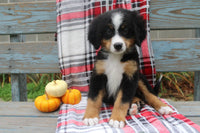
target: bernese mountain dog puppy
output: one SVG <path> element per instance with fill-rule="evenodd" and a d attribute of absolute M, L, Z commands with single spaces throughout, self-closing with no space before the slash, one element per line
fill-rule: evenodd
<path fill-rule="evenodd" d="M 88 39 L 91 44 L 97 49 L 101 48 L 97 55 L 95 64 L 92 75 L 90 81 L 90 86 L 89 90 L 88 95 L 87 105 L 85 114 L 83 118 L 83 122 L 87 125 L 94 125 L 98 123 L 100 110 L 103 101 L 107 103 L 113 103 L 114 107 L 113 106 L 112 114 L 109 120 L 109 125 L 113 127 L 123 128 L 125 125 L 125 119 L 128 110 L 131 105 L 129 113 L 132 114 L 137 114 L 137 103 L 143 101 L 148 104 L 155 108 L 159 113 L 164 114 L 169 114 L 173 112 L 173 111 L 170 107 L 163 103 L 158 99 L 153 90 L 144 76 L 140 73 L 139 66 L 139 59 L 137 50 L 136 45 L 140 47 L 141 43 L 142 43 L 146 36 L 146 29 L 145 22 L 141 16 L 135 11 L 131 11 L 124 9 L 116 9 L 97 16 L 92 22 L 89 27 Z"/>

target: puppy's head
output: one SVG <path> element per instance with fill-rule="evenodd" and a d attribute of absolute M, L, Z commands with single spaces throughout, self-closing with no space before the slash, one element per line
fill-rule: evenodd
<path fill-rule="evenodd" d="M 140 46 L 143 40 L 145 39 L 146 35 L 146 29 L 145 22 L 141 16 L 136 12 L 134 11 L 130 11 L 123 9 L 117 9 L 105 13 L 95 18 L 90 25 L 89 29 L 88 40 L 89 40 L 97 50 L 100 46 L 107 51 L 115 54 L 119 54 L 123 53 L 132 47 L 136 44 L 136 45 Z"/>

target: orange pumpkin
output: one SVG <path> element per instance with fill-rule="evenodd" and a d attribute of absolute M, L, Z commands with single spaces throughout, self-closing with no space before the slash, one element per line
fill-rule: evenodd
<path fill-rule="evenodd" d="M 52 97 L 48 96 L 47 93 L 41 96 L 38 96 L 35 100 L 35 106 L 39 111 L 44 112 L 50 112 L 54 111 L 58 109 L 61 103 L 61 102 L 60 98 Z"/>
<path fill-rule="evenodd" d="M 81 94 L 79 90 L 75 89 L 68 89 L 64 95 L 61 97 L 63 98 L 61 98 L 63 103 L 68 104 L 73 104 L 71 105 L 78 104 L 81 100 Z"/>

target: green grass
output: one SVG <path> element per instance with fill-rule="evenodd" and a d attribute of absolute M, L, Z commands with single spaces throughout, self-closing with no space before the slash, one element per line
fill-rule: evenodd
<path fill-rule="evenodd" d="M 43 95 L 45 91 L 45 86 L 51 81 L 57 79 L 61 79 L 61 74 L 28 74 L 27 77 L 27 96 L 29 100 L 30 101 L 34 101 L 34 99 L 38 96 Z M 11 88 L 10 79 L 10 75 L 6 74 L 0 74 L 0 98 L 4 101 L 10 101 L 12 99 Z"/>
<path fill-rule="evenodd" d="M 32 99 L 33 100 L 38 96 L 43 95 L 45 91 L 45 86 L 47 85 L 41 84 L 37 86 L 36 87 L 34 83 L 28 83 L 27 86 L 28 99 Z"/>
<path fill-rule="evenodd" d="M 38 96 L 43 95 L 44 93 L 45 84 L 40 84 L 36 86 L 35 85 L 34 83 L 28 83 L 27 86 L 28 99 L 31 99 L 31 101 L 35 101 L 33 100 Z M 11 84 L 9 83 L 5 83 L 3 87 L 1 85 L 0 88 L 0 98 L 4 101 L 10 101 L 12 99 L 11 88 Z"/>
<path fill-rule="evenodd" d="M 11 84 L 6 84 L 6 83 L 2 86 L 4 87 L 0 86 L 0 98 L 5 101 L 10 101 L 12 96 L 11 91 Z"/>

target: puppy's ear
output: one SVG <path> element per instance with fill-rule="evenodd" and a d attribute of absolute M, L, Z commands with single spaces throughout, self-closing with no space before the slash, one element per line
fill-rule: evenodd
<path fill-rule="evenodd" d="M 136 32 L 135 30 L 135 35 L 136 39 L 135 37 L 136 41 L 136 44 L 140 47 L 142 42 L 143 42 L 146 37 L 147 33 L 146 28 L 146 21 L 142 18 L 144 17 L 140 16 L 140 14 L 134 11 L 133 10 L 134 17 L 135 15 L 135 21 L 134 19 L 135 23 L 134 21 L 136 27 L 135 28 Z"/>
<path fill-rule="evenodd" d="M 93 45 L 95 49 L 98 49 L 100 47 L 101 43 L 101 38 L 100 40 L 101 35 L 99 30 L 98 19 L 94 19 L 90 25 L 89 27 L 88 38 L 89 42 Z"/>

